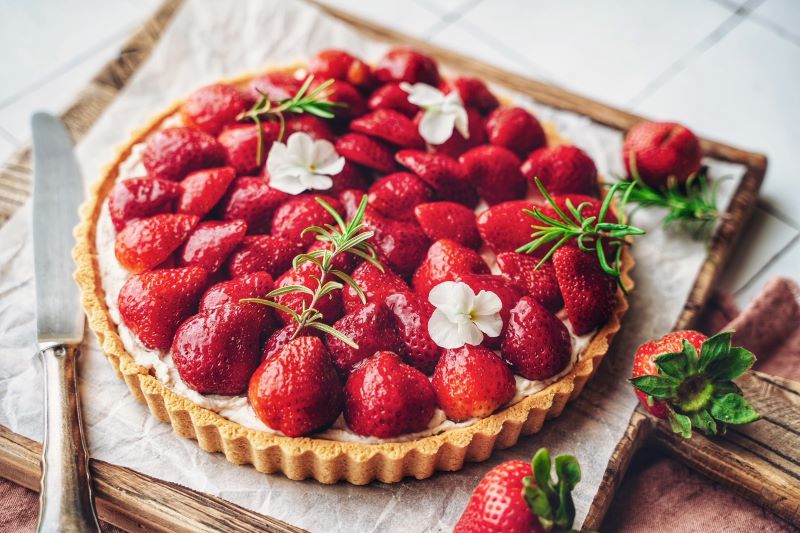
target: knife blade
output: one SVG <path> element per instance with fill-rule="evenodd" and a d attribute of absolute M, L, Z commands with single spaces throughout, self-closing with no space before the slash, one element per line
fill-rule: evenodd
<path fill-rule="evenodd" d="M 83 337 L 84 319 L 77 286 L 72 276 L 74 265 L 71 255 L 71 249 L 74 243 L 73 230 L 78 223 L 78 208 L 84 196 L 83 182 L 70 137 L 63 125 L 57 118 L 45 113 L 37 113 L 32 117 L 34 174 L 33 221 L 34 260 L 36 298 L 37 340 L 41 342 L 80 343 Z"/>

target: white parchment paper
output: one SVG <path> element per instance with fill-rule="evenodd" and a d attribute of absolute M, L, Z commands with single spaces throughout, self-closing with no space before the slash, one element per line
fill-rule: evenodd
<path fill-rule="evenodd" d="M 202 452 L 193 441 L 173 435 L 170 425 L 154 421 L 145 407 L 135 402 L 122 382 L 117 379 L 91 334 L 87 333 L 80 365 L 80 385 L 90 456 L 230 500 L 238 504 L 313 531 L 449 531 L 459 517 L 473 488 L 488 470 L 505 459 L 529 459 L 538 447 L 548 446 L 552 453 L 572 453 L 582 462 L 583 480 L 576 491 L 577 525 L 583 522 L 613 449 L 624 430 L 636 400 L 625 380 L 630 372 L 633 351 L 640 342 L 668 331 L 679 314 L 705 255 L 704 244 L 659 229 L 657 211 L 637 215 L 635 222 L 649 231 L 634 247 L 636 288 L 630 298 L 631 307 L 623 327 L 600 370 L 578 401 L 569 405 L 561 417 L 548 422 L 541 433 L 522 439 L 516 447 L 496 453 L 488 462 L 468 465 L 457 473 L 439 473 L 430 479 L 357 487 L 346 484 L 325 486 L 312 481 L 299 482 L 258 473 L 252 467 L 231 465 L 221 455 Z M 114 147 L 126 141 L 130 131 L 146 123 L 150 116 L 192 89 L 209 82 L 273 64 L 301 60 L 326 47 L 343 47 L 369 60 L 376 60 L 386 48 L 305 4 L 275 0 L 242 0 L 235 2 L 187 0 L 153 52 L 77 148 L 86 182 L 97 180 L 101 168 L 114 156 Z M 35 355 L 33 271 L 30 231 L 31 211 L 26 205 L 0 231 L 0 423 L 30 438 L 42 440 L 41 368 Z M 620 134 L 576 115 L 530 103 L 540 118 L 555 123 L 561 133 L 592 155 L 602 175 L 621 174 Z M 712 176 L 732 176 L 720 190 L 720 202 L 724 207 L 744 172 L 742 167 L 708 160 Z"/>

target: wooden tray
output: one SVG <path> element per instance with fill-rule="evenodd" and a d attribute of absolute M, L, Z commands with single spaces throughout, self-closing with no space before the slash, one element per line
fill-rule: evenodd
<path fill-rule="evenodd" d="M 794 524 L 800 526 L 800 384 L 751 371 L 739 382 L 763 419 L 747 427 L 731 430 L 726 437 L 711 440 L 697 434 L 688 442 L 674 436 L 665 425 L 638 409 L 632 414 L 627 431 L 614 452 L 583 527 L 597 530 L 636 449 L 653 443 L 705 474 L 728 485 Z M 286 523 L 249 511 L 229 502 L 100 461 L 91 460 L 100 518 L 126 530 L 185 531 L 303 531 Z M 543 83 L 521 77 L 461 55 L 406 36 L 329 7 L 318 7 L 378 40 L 407 43 L 435 56 L 440 62 L 460 72 L 469 73 L 530 96 L 542 104 L 579 113 L 608 126 L 624 131 L 642 118 Z M 766 157 L 702 138 L 702 147 L 707 156 L 746 165 L 747 171 L 710 246 L 710 250 L 675 328 L 691 327 L 705 305 L 740 232 L 754 204 L 765 173 Z M 182 0 L 167 0 L 144 26 L 127 43 L 117 58 L 105 67 L 80 94 L 77 100 L 62 116 L 76 141 L 82 137 L 151 51 Z M 38 491 L 40 445 L 0 426 L 0 476 Z M 0 171 L 0 222 L 6 218 L 27 198 L 30 188 L 30 153 L 27 149 L 17 153 Z M 591 400 L 582 396 L 575 404 Z"/>

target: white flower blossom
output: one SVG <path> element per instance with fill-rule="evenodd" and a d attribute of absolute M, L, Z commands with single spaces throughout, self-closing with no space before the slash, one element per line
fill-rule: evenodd
<path fill-rule="evenodd" d="M 503 322 L 499 312 L 502 307 L 502 302 L 495 292 L 482 290 L 476 295 L 467 283 L 447 281 L 435 286 L 429 293 L 429 301 L 436 307 L 428 323 L 428 332 L 434 342 L 441 347 L 447 349 L 458 348 L 466 344 L 477 345 L 483 341 L 485 335 L 496 338 L 502 330 Z"/>
<path fill-rule="evenodd" d="M 403 90 L 409 94 L 408 98 L 409 102 L 422 108 L 424 113 L 419 125 L 419 132 L 425 141 L 434 145 L 442 144 L 452 136 L 454 127 L 465 138 L 469 138 L 468 116 L 458 92 L 454 90 L 446 94 L 434 87 L 423 83 L 416 83 L 412 85 L 404 82 L 400 85 Z"/>
<path fill-rule="evenodd" d="M 326 140 L 315 140 L 305 132 L 297 132 L 290 135 L 285 144 L 277 141 L 272 144 L 267 160 L 267 169 L 270 179 L 270 187 L 294 195 L 299 194 L 309 189 L 324 190 L 330 189 L 334 183 L 331 177 L 342 171 L 346 160 L 336 152 L 332 143 Z"/>

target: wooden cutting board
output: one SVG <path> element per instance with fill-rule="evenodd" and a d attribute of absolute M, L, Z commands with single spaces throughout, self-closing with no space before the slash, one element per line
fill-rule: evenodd
<path fill-rule="evenodd" d="M 667 426 L 638 408 L 632 415 L 625 435 L 616 448 L 583 527 L 597 530 L 635 451 L 643 446 L 656 445 L 697 470 L 728 485 L 793 524 L 800 526 L 800 384 L 756 372 L 749 372 L 739 383 L 763 419 L 746 427 L 731 429 L 725 437 L 710 439 L 697 434 L 688 442 L 672 434 Z M 286 523 L 247 510 L 223 500 L 101 461 L 91 460 L 100 518 L 126 530 L 185 531 L 303 531 Z M 531 80 L 368 22 L 341 11 L 320 5 L 321 9 L 351 25 L 368 36 L 379 40 L 408 43 L 436 57 L 440 62 L 457 71 L 472 74 L 531 97 L 543 104 L 579 113 L 615 129 L 625 130 L 643 118 L 588 99 L 550 85 Z M 692 327 L 706 303 L 735 242 L 754 205 L 766 170 L 766 157 L 703 138 L 702 147 L 707 156 L 746 165 L 746 173 L 717 232 L 685 306 L 675 328 Z M 117 58 L 105 67 L 80 94 L 76 102 L 62 116 L 76 141 L 82 137 L 151 51 L 182 0 L 167 0 L 144 26 L 130 39 Z M 40 445 L 0 426 L 0 476 L 38 491 Z M 0 222 L 6 218 L 30 195 L 30 150 L 22 150 L 0 169 Z"/>

